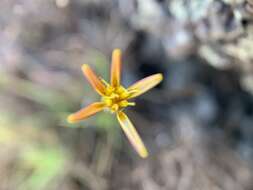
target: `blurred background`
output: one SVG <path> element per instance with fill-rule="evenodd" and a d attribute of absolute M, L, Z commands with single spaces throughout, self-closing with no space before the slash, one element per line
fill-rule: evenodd
<path fill-rule="evenodd" d="M 145 190 L 249 190 L 253 189 L 253 46 L 253 0 L 1 0 L 0 5 L 0 161 L 0 190 L 7 190 Z M 125 137 L 113 115 L 106 113 L 101 113 L 75 125 L 69 125 L 65 116 L 100 98 L 91 88 L 81 72 L 81 65 L 87 63 L 100 75 L 108 80 L 111 55 L 113 48 L 121 48 L 123 52 L 123 84 L 127 86 L 144 77 L 159 72 L 163 73 L 165 79 L 158 87 L 136 99 L 137 105 L 126 111 L 149 150 L 150 156 L 146 159 L 141 159 L 135 152 Z"/>

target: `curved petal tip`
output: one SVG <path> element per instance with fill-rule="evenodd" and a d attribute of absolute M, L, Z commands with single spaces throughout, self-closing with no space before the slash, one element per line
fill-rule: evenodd
<path fill-rule="evenodd" d="M 111 85 L 115 87 L 119 86 L 120 85 L 121 71 L 121 50 L 119 49 L 114 49 L 113 53 L 112 51 L 112 56 L 111 73 Z"/>
<path fill-rule="evenodd" d="M 82 120 L 87 118 L 104 109 L 104 103 L 100 102 L 97 102 L 93 103 L 84 108 L 83 108 L 80 110 L 74 113 L 69 115 L 67 119 L 68 122 L 71 123 L 75 123 Z"/>
<path fill-rule="evenodd" d="M 143 79 L 138 81 L 129 87 L 128 90 L 133 92 L 129 97 L 129 98 L 133 98 L 138 96 L 142 94 L 159 84 L 163 79 L 163 75 L 160 73 L 156 74 L 154 74 Z"/>
<path fill-rule="evenodd" d="M 83 73 L 91 85 L 100 95 L 104 95 L 106 87 L 104 85 L 99 78 L 87 64 L 83 64 L 82 67 L 82 69 Z"/>
<path fill-rule="evenodd" d="M 120 111 L 120 112 L 117 113 L 117 118 L 119 122 L 121 127 L 126 135 L 128 139 L 136 151 L 140 156 L 140 157 L 145 158 L 148 156 L 148 152 L 138 133 L 129 119 L 126 114 Z"/>
<path fill-rule="evenodd" d="M 72 124 L 77 122 L 76 120 L 75 122 L 74 115 L 72 114 L 68 116 L 67 119 L 68 123 Z"/>

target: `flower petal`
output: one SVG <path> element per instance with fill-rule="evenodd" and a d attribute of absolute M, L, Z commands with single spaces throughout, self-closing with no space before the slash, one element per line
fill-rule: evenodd
<path fill-rule="evenodd" d="M 119 49 L 115 49 L 112 54 L 112 58 L 111 71 L 111 85 L 114 87 L 116 87 L 120 85 L 121 71 L 121 50 Z"/>
<path fill-rule="evenodd" d="M 82 66 L 82 70 L 85 76 L 91 85 L 100 95 L 104 95 L 106 90 L 106 88 L 104 84 L 102 82 L 92 70 L 87 64 L 85 64 Z"/>
<path fill-rule="evenodd" d="M 130 94 L 129 98 L 133 98 L 140 95 L 144 93 L 155 86 L 161 82 L 163 78 L 162 74 L 158 73 L 160 74 L 155 74 L 138 81 L 132 85 L 126 90 L 131 91 L 132 91 L 131 96 Z"/>
<path fill-rule="evenodd" d="M 117 118 L 121 126 L 121 127 L 125 133 L 128 138 L 130 142 L 133 146 L 140 156 L 144 158 L 148 156 L 148 152 L 146 148 L 141 139 L 136 130 L 129 119 L 128 119 L 127 115 L 120 111 L 120 112 L 117 113 Z"/>
<path fill-rule="evenodd" d="M 102 110 L 103 110 L 104 106 L 105 106 L 104 103 L 99 102 L 95 102 L 80 110 L 79 111 L 68 116 L 67 121 L 70 123 L 74 123 L 87 118 Z"/>

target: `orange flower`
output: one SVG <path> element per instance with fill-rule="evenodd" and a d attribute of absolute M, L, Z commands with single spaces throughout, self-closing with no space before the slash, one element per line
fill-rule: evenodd
<path fill-rule="evenodd" d="M 69 123 L 77 122 L 91 116 L 100 111 L 105 110 L 109 110 L 113 113 L 116 113 L 119 122 L 121 127 L 125 133 L 131 143 L 140 156 L 144 158 L 148 156 L 148 152 L 146 148 L 136 130 L 131 122 L 127 116 L 122 110 L 128 106 L 133 106 L 136 104 L 133 102 L 129 102 L 129 100 L 140 95 L 144 93 L 155 86 L 161 82 L 163 77 L 162 74 L 155 74 L 145 78 L 139 81 L 127 88 L 123 87 L 120 80 L 121 78 L 121 53 L 120 49 L 115 49 L 112 54 L 111 77 L 110 85 L 104 80 L 96 76 L 96 75 L 89 66 L 85 64 L 82 66 L 82 70 L 85 76 L 91 85 L 98 94 L 102 96 L 100 102 L 96 102 L 91 104 L 77 112 L 70 115 L 67 119 Z"/>

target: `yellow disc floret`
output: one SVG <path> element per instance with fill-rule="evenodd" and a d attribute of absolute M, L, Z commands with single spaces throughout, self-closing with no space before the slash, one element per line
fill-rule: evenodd
<path fill-rule="evenodd" d="M 118 111 L 128 106 L 133 106 L 136 104 L 133 102 L 128 102 L 127 99 L 128 98 L 130 94 L 123 86 L 113 87 L 112 86 L 107 84 L 106 91 L 105 95 L 103 96 L 102 97 L 101 101 L 106 104 L 106 109 L 108 109 L 113 113 Z"/>

